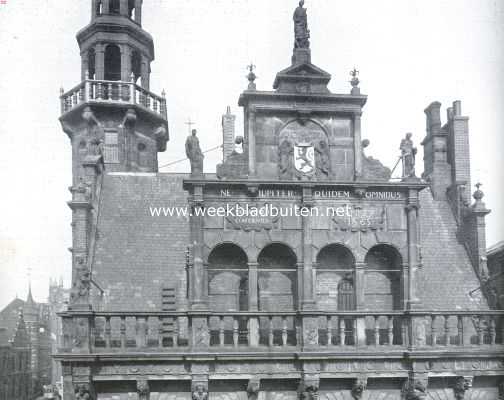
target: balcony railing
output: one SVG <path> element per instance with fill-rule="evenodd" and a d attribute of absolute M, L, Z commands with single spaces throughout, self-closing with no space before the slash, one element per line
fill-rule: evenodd
<path fill-rule="evenodd" d="M 123 313 L 119 312 L 63 313 L 63 353 L 71 352 L 109 353 L 114 352 L 125 353 L 139 351 L 143 352 L 232 351 L 236 352 L 245 351 L 323 351 L 331 350 L 349 352 L 368 348 L 375 352 L 399 350 L 449 348 L 453 350 L 504 345 L 504 311 L 472 312 L 385 312 L 283 313 L 247 312 L 225 313 Z"/>
<path fill-rule="evenodd" d="M 163 90 L 163 95 L 159 96 L 145 89 L 133 82 L 97 80 L 87 79 L 69 91 L 60 95 L 61 107 L 61 113 L 63 114 L 84 103 L 94 102 L 95 103 L 114 104 L 137 105 L 158 115 L 165 119 L 167 118 L 166 101 Z"/>

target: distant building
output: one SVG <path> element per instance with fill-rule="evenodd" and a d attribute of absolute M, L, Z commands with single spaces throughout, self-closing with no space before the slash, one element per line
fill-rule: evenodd
<path fill-rule="evenodd" d="M 56 352 L 59 339 L 62 331 L 60 318 L 56 314 L 63 310 L 68 299 L 68 291 L 63 288 L 62 282 L 58 283 L 51 281 L 50 286 L 49 303 L 36 303 L 32 297 L 31 287 L 26 301 L 16 298 L 0 312 L 0 344 L 9 348 L 12 354 L 12 346 L 8 343 L 16 334 L 19 324 L 20 313 L 22 313 L 23 321 L 27 335 L 29 355 L 30 394 L 40 394 L 44 385 L 61 383 L 61 366 L 52 358 L 52 354 Z"/>
<path fill-rule="evenodd" d="M 2 327 L 0 319 L 0 400 L 32 400 L 32 387 L 33 383 L 31 371 L 31 353 L 29 337 L 29 333 L 24 320 L 22 308 L 17 313 L 15 326 L 12 330 Z"/>

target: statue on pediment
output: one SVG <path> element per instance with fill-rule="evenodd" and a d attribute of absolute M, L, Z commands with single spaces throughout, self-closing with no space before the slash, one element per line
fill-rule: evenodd
<path fill-rule="evenodd" d="M 310 46 L 309 37 L 310 39 L 310 32 L 308 28 L 307 15 L 306 9 L 304 7 L 304 0 L 301 0 L 293 15 L 294 26 L 295 40 L 295 48 L 303 48 L 308 49 Z"/>

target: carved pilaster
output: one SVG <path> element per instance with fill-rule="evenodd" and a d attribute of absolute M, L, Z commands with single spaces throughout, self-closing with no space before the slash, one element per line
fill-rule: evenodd
<path fill-rule="evenodd" d="M 472 387 L 473 377 L 471 376 L 460 376 L 458 377 L 457 377 L 453 388 L 455 400 L 464 400 L 466 392 Z"/>
<path fill-rule="evenodd" d="M 499 400 L 504 400 L 504 380 L 501 380 L 498 386 Z"/>
<path fill-rule="evenodd" d="M 408 244 L 408 263 L 409 267 L 408 282 L 408 288 L 407 305 L 408 309 L 417 308 L 419 305 L 419 300 L 416 293 L 416 287 L 418 283 L 417 271 L 418 271 L 420 258 L 419 249 L 420 248 L 418 234 L 419 229 L 418 226 L 418 213 L 419 205 L 418 190 L 410 188 L 408 200 L 408 204 L 406 208 L 407 218 Z"/>
<path fill-rule="evenodd" d="M 259 396 L 260 388 L 260 378 L 254 377 L 249 380 L 247 387 L 247 392 L 248 400 L 257 400 Z"/>
<path fill-rule="evenodd" d="M 319 377 L 309 376 L 311 377 L 304 377 L 302 381 L 299 385 L 298 392 L 298 396 L 299 400 L 319 400 Z"/>
<path fill-rule="evenodd" d="M 367 388 L 367 377 L 363 376 L 357 378 L 352 387 L 351 392 L 352 398 L 356 400 L 361 400 L 363 397 L 364 393 Z"/>
<path fill-rule="evenodd" d="M 256 156 L 255 133 L 255 125 L 256 113 L 255 108 L 250 107 L 248 111 L 247 130 L 248 131 L 247 140 L 249 160 L 249 176 L 253 177 L 257 175 L 256 166 Z"/>
<path fill-rule="evenodd" d="M 192 400 L 208 400 L 208 381 L 200 380 L 194 380 L 193 378 L 191 393 L 192 391 Z"/>
<path fill-rule="evenodd" d="M 303 190 L 303 200 L 302 207 L 306 210 L 306 215 L 302 215 L 303 237 L 303 303 L 302 305 L 304 310 L 311 310 L 315 308 L 314 288 L 312 259 L 313 261 L 312 250 L 313 237 L 312 230 L 312 219 L 310 215 L 310 210 L 314 204 L 312 187 L 305 187 Z"/>
<path fill-rule="evenodd" d="M 139 400 L 149 400 L 150 396 L 150 386 L 148 381 L 146 380 L 137 380 L 136 385 Z"/>
<path fill-rule="evenodd" d="M 428 380 L 427 376 L 420 375 L 418 376 L 412 376 L 404 383 L 402 391 L 402 400 L 424 400 L 427 398 L 427 394 Z"/>
<path fill-rule="evenodd" d="M 210 337 L 208 323 L 208 318 L 205 316 L 192 316 L 192 340 L 194 348 L 207 348 L 210 343 Z"/>
<path fill-rule="evenodd" d="M 79 383 L 74 385 L 75 389 L 75 400 L 94 400 L 95 398 L 92 388 L 90 383 Z"/>

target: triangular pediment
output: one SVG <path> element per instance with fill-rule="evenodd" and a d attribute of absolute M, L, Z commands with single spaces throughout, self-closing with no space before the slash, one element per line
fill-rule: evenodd
<path fill-rule="evenodd" d="M 281 75 L 288 76 L 307 76 L 307 75 L 323 77 L 328 79 L 332 78 L 330 74 L 316 66 L 310 63 L 303 64 L 293 65 L 279 72 L 277 76 Z"/>
<path fill-rule="evenodd" d="M 316 66 L 310 63 L 303 63 L 299 64 L 295 64 L 279 72 L 276 77 L 273 87 L 277 90 L 283 92 L 298 92 L 329 93 L 327 86 L 331 78 L 330 74 Z"/>

